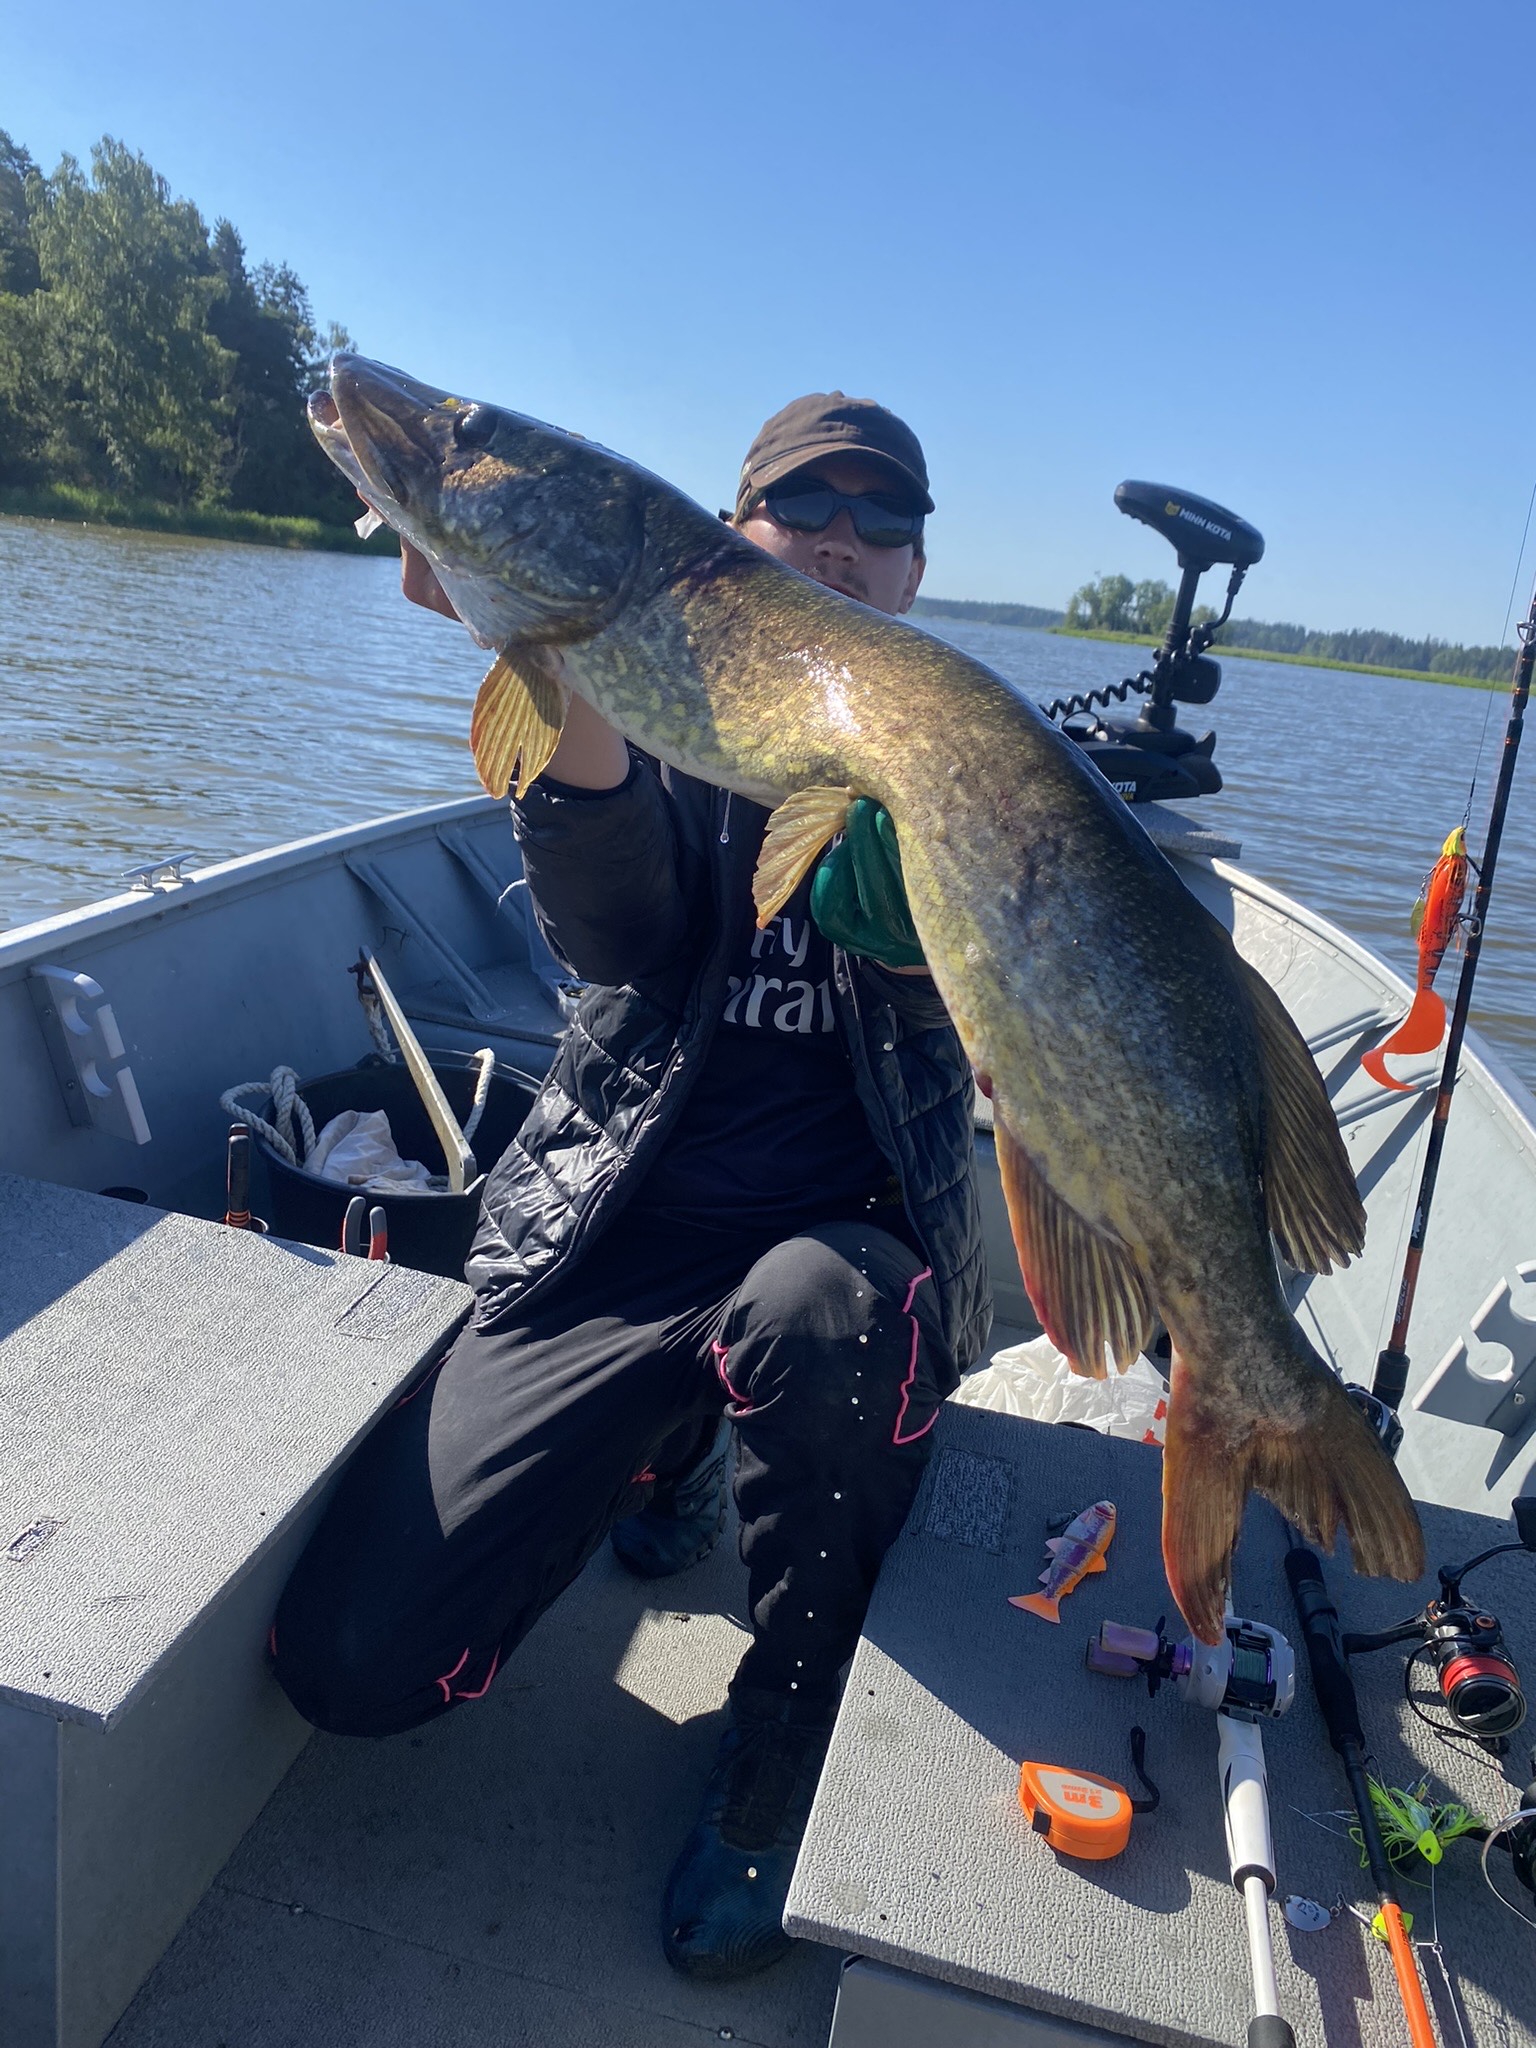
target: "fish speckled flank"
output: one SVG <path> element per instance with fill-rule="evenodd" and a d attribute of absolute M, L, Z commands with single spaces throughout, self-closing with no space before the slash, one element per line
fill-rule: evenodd
<path fill-rule="evenodd" d="M 1002 1177 L 1025 1282 L 1043 1326 L 1082 1373 L 1132 1358 L 1161 1319 L 1174 1343 L 1164 1489 L 1164 1552 L 1171 1588 L 1194 1632 L 1214 1641 L 1246 1491 L 1257 1486 L 1322 1544 L 1345 1524 L 1359 1568 L 1412 1579 L 1423 1565 L 1413 1504 L 1373 1434 L 1285 1308 L 1274 1259 L 1321 1272 L 1360 1249 L 1365 1217 L 1329 1103 L 1304 1043 L 1280 1004 L 1081 754 L 1003 679 L 959 650 L 816 584 L 761 551 L 659 479 L 594 444 L 500 408 L 468 403 L 357 357 L 341 356 L 310 408 L 316 436 L 373 506 L 427 557 L 477 640 L 499 652 L 476 711 L 477 759 L 498 793 L 537 774 L 554 747 L 567 692 L 575 690 L 638 746 L 682 770 L 779 809 L 770 826 L 758 891 L 765 916 L 824 847 L 852 793 L 882 801 L 896 822 L 914 923 L 936 983 L 994 1108 Z"/>

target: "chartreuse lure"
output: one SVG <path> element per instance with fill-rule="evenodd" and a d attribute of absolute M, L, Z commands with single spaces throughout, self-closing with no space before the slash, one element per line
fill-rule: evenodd
<path fill-rule="evenodd" d="M 1448 1846 L 1461 1837 L 1484 1828 L 1485 1823 L 1461 1803 L 1449 1800 L 1439 1804 L 1430 1799 L 1428 1781 L 1422 1778 L 1413 1789 L 1384 1786 L 1372 1777 L 1368 1782 L 1372 1806 L 1387 1855 L 1398 1866 L 1416 1853 L 1431 1866 L 1439 1865 Z M 1363 1863 L 1367 1860 L 1359 1826 L 1350 1828 L 1350 1837 L 1361 1850 Z"/>

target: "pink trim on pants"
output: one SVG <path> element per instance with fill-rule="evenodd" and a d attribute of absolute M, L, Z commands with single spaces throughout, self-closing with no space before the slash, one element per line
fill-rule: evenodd
<path fill-rule="evenodd" d="M 484 1681 L 478 1689 L 453 1691 L 451 1683 L 463 1670 L 471 1654 L 471 1649 L 467 1646 L 452 1670 L 433 1681 L 441 1688 L 444 1704 L 451 1704 L 454 1699 L 465 1700 L 475 1700 L 485 1696 L 499 1666 L 500 1647 L 494 1654 Z"/>
<path fill-rule="evenodd" d="M 892 1444 L 898 1447 L 917 1441 L 934 1426 L 938 1418 L 938 1407 L 923 1426 L 907 1435 L 902 1435 L 902 1425 L 907 1414 L 917 1370 L 920 1339 L 919 1325 L 912 1306 L 918 1286 L 933 1277 L 930 1266 L 917 1274 L 910 1283 L 901 1313 L 908 1315 L 911 1325 L 911 1346 L 908 1370 L 900 1391 L 900 1404 L 893 1429 Z"/>
<path fill-rule="evenodd" d="M 717 1375 L 729 1398 L 736 1406 L 739 1418 L 752 1412 L 752 1404 L 747 1397 L 735 1389 L 728 1375 L 727 1368 L 728 1348 L 717 1341 L 713 1341 L 710 1348 L 714 1357 Z"/>

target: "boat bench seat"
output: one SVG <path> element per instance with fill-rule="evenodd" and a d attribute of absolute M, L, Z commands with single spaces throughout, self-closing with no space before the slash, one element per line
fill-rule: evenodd
<path fill-rule="evenodd" d="M 374 1421 L 450 1340 L 471 1300 L 461 1284 L 35 1181 L 0 1175 L 0 1863 L 0 2037 L 7 2048 L 96 2048 L 281 1778 L 309 1735 L 265 1668 L 265 1640 L 278 1592 L 340 1466 Z"/>

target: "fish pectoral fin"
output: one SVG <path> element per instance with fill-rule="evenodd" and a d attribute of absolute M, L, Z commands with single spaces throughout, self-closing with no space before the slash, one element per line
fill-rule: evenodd
<path fill-rule="evenodd" d="M 547 765 L 559 742 L 568 703 L 568 692 L 548 665 L 548 657 L 538 648 L 503 649 L 484 678 L 475 703 L 471 727 L 471 746 L 476 768 L 485 789 L 494 797 L 504 797 L 515 780 L 515 794 L 520 798 Z"/>
<path fill-rule="evenodd" d="M 1147 1286 L 1129 1248 L 1086 1223 L 1052 1188 L 999 1114 L 995 1121 L 995 1137 L 1006 1205 L 1026 1290 L 1045 1331 L 1080 1376 L 1106 1378 L 1105 1353 L 1108 1349 L 1122 1372 L 1150 1340 L 1154 1311 Z"/>
<path fill-rule="evenodd" d="M 1330 1551 L 1341 1522 L 1348 1534 L 1357 1571 L 1412 1581 L 1424 1570 L 1424 1543 L 1415 1508 L 1401 1477 L 1371 1428 L 1330 1370 L 1307 1348 L 1306 1370 L 1318 1392 L 1300 1421 L 1267 1420 L 1255 1412 L 1233 1412 L 1232 1399 L 1207 1395 L 1189 1364 L 1174 1350 L 1164 1456 L 1162 1550 L 1168 1584 L 1190 1630 L 1205 1643 L 1220 1642 L 1224 1624 L 1224 1598 L 1248 1489 L 1257 1488 L 1312 1543 Z"/>
<path fill-rule="evenodd" d="M 1107 1571 L 1107 1559 L 1102 1551 L 1094 1551 L 1086 1567 L 1087 1574 L 1101 1573 Z"/>
<path fill-rule="evenodd" d="M 1365 1212 L 1339 1126 L 1315 1062 L 1298 1027 L 1264 977 L 1236 955 L 1256 1027 L 1265 1101 L 1263 1181 L 1268 1221 L 1283 1257 L 1297 1270 L 1326 1273 L 1362 1250 L 1365 1234 Z"/>
<path fill-rule="evenodd" d="M 795 792 L 774 810 L 769 819 L 754 876 L 753 891 L 759 928 L 763 928 L 781 910 L 831 839 L 843 828 L 848 809 L 858 793 L 850 788 L 814 787 Z"/>

